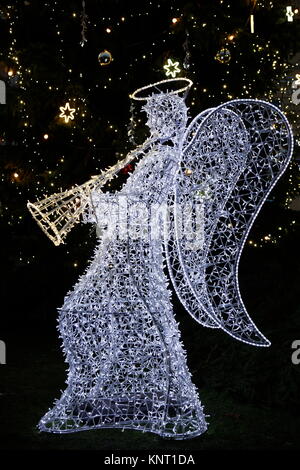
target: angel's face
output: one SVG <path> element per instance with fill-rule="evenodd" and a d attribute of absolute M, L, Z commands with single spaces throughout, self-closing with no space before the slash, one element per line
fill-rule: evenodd
<path fill-rule="evenodd" d="M 165 94 L 162 93 L 154 95 L 147 100 L 147 104 L 142 108 L 146 111 L 148 119 L 146 123 L 150 130 L 151 134 L 163 138 L 172 138 L 176 137 L 179 138 L 185 130 L 187 119 L 187 108 L 183 99 L 175 95 Z"/>

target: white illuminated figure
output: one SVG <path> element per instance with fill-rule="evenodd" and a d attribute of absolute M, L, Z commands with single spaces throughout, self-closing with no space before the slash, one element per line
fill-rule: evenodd
<path fill-rule="evenodd" d="M 144 101 L 151 135 L 148 140 L 115 166 L 84 184 L 27 206 L 40 226 L 55 244 L 62 243 L 66 235 L 80 219 L 97 224 L 100 238 L 93 258 L 85 273 L 67 296 L 59 313 L 59 330 L 69 368 L 66 388 L 61 397 L 39 422 L 39 430 L 57 433 L 73 432 L 94 428 L 117 428 L 142 430 L 177 439 L 191 438 L 201 434 L 208 428 L 197 391 L 191 379 L 171 302 L 171 293 L 164 268 L 166 264 L 175 290 L 185 309 L 201 324 L 210 328 L 220 328 L 235 338 L 251 345 L 268 346 L 269 342 L 251 321 L 241 299 L 238 284 L 238 266 L 241 253 L 254 219 L 272 188 L 287 166 L 292 152 L 291 130 L 285 116 L 273 105 L 257 100 L 235 100 L 201 113 L 187 126 L 187 108 L 179 93 L 189 89 L 192 83 L 186 79 L 169 79 L 137 90 L 131 98 Z M 137 156 L 142 157 L 120 191 L 113 193 L 105 191 L 104 185 L 127 163 Z M 170 82 L 184 84 L 183 88 L 165 92 L 160 89 Z"/>

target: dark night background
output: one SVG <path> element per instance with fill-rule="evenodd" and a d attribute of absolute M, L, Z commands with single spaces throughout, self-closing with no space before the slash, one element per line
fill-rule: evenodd
<path fill-rule="evenodd" d="M 6 105 L 0 104 L 0 155 L 1 303 L 0 340 L 5 341 L 7 350 L 6 365 L 0 365 L 0 448 L 45 450 L 60 449 L 148 450 L 157 449 L 164 451 L 227 449 L 300 449 L 300 366 L 292 363 L 292 342 L 300 339 L 299 268 L 299 240 L 300 92 L 298 104 L 292 102 L 293 84 L 300 73 L 300 2 L 238 0 L 234 1 L 216 0 L 143 2 L 112 0 L 86 0 L 86 43 L 80 46 L 82 1 L 61 2 L 57 1 L 39 2 L 31 1 L 0 2 L 0 79 L 6 83 Z M 65 295 L 85 269 L 96 242 L 95 228 L 90 225 L 78 226 L 69 234 L 65 245 L 55 247 L 33 220 L 26 207 L 26 203 L 84 182 L 100 170 L 115 163 L 145 138 L 144 118 L 137 103 L 133 111 L 134 122 L 130 128 L 130 92 L 141 86 L 166 78 L 163 66 L 169 58 L 180 63 L 180 76 L 191 78 L 195 84 L 187 99 L 191 118 L 204 109 L 234 98 L 258 98 L 270 101 L 284 110 L 292 126 L 295 140 L 295 151 L 289 168 L 267 200 L 254 225 L 243 253 L 240 268 L 240 284 L 242 296 L 251 318 L 272 343 L 270 348 L 255 348 L 236 341 L 219 331 L 205 329 L 195 323 L 182 308 L 174 296 L 174 304 L 188 358 L 188 363 L 210 423 L 207 433 L 190 441 L 171 441 L 133 431 L 95 430 L 61 436 L 38 433 L 35 425 L 65 387 L 66 369 L 56 329 L 57 307 L 61 307 Z M 74 119 L 65 124 L 58 109 L 68 101 L 76 110 Z M 102 51 L 110 51 L 113 61 L 101 65 L 98 56 Z M 295 13 L 292 22 L 287 22 L 286 5 L 291 5 Z M 255 19 L 255 33 L 250 32 L 250 14 Z M 128 138 L 131 129 L 136 141 Z M 122 182 L 127 177 L 124 171 L 120 176 Z"/>

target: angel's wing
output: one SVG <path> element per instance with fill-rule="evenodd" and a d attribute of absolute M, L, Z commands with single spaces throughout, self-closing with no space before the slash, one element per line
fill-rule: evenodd
<path fill-rule="evenodd" d="M 183 150 L 181 164 L 175 185 L 175 208 L 170 218 L 170 236 L 166 238 L 167 259 L 170 275 L 177 293 L 184 306 L 195 319 L 205 326 L 221 328 L 235 338 L 250 344 L 261 346 L 269 346 L 269 342 L 256 327 L 250 318 L 241 299 L 238 281 L 238 269 L 241 253 L 251 227 L 267 196 L 288 165 L 293 147 L 291 129 L 285 117 L 274 105 L 258 100 L 234 100 L 216 108 L 200 118 L 200 125 L 192 121 L 193 129 L 187 131 L 187 145 Z"/>
<path fill-rule="evenodd" d="M 206 183 L 203 180 L 203 184 L 194 185 L 196 199 L 186 198 L 174 204 L 174 195 L 170 195 L 169 207 L 171 208 L 169 212 L 169 224 L 165 232 L 165 243 L 167 255 L 167 260 L 170 276 L 178 296 L 185 308 L 190 314 L 194 318 L 201 324 L 206 327 L 215 328 L 220 328 L 219 324 L 211 317 L 203 307 L 194 293 L 184 264 L 181 260 L 179 247 L 184 246 L 189 251 L 197 251 L 197 247 L 202 251 L 204 240 L 204 200 Z M 222 149 L 222 143 L 226 138 L 227 126 L 230 121 L 235 124 L 232 129 L 232 138 L 236 143 L 240 142 L 236 149 L 235 157 L 240 165 L 245 159 L 245 154 L 249 148 L 248 135 L 242 120 L 233 112 L 226 110 L 222 110 L 215 116 L 222 134 L 214 136 L 215 140 L 214 144 L 217 149 L 219 145 Z M 202 112 L 197 116 L 193 120 L 188 127 L 183 140 L 183 152 L 187 149 L 198 132 L 200 125 L 207 116 L 211 114 L 214 109 L 209 109 Z M 190 167 L 182 165 L 178 176 L 182 178 L 182 184 L 193 182 L 191 176 L 193 172 Z M 201 269 L 193 275 L 197 277 L 202 276 Z M 210 134 L 208 142 L 212 143 L 212 134 Z M 180 244 L 178 247 L 178 240 Z"/>

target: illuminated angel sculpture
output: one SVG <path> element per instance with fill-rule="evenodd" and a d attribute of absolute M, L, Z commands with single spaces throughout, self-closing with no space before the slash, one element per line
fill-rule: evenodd
<path fill-rule="evenodd" d="M 72 432 L 94 428 L 111 428 L 134 429 L 153 432 L 165 437 L 184 439 L 202 434 L 207 428 L 204 412 L 187 366 L 186 359 L 170 298 L 171 294 L 165 266 L 180 301 L 193 318 L 205 327 L 222 329 L 235 338 L 251 345 L 266 346 L 270 344 L 250 319 L 241 298 L 238 283 L 238 268 L 241 252 L 255 218 L 271 189 L 287 167 L 292 151 L 292 134 L 285 116 L 271 104 L 256 100 L 234 100 L 200 113 L 187 127 L 187 108 L 180 94 L 190 88 L 191 80 L 181 78 L 162 81 L 136 91 L 131 98 L 146 101 L 144 108 L 147 114 L 151 136 L 121 162 L 86 183 L 27 206 L 44 231 L 56 245 L 62 243 L 66 235 L 79 220 L 98 224 L 99 241 L 94 256 L 85 273 L 67 296 L 59 313 L 59 330 L 69 368 L 66 390 L 39 423 L 39 430 L 57 433 Z M 105 190 L 105 184 L 133 159 L 141 157 L 120 191 L 113 193 Z M 169 82 L 182 88 L 170 91 L 161 91 Z"/>

